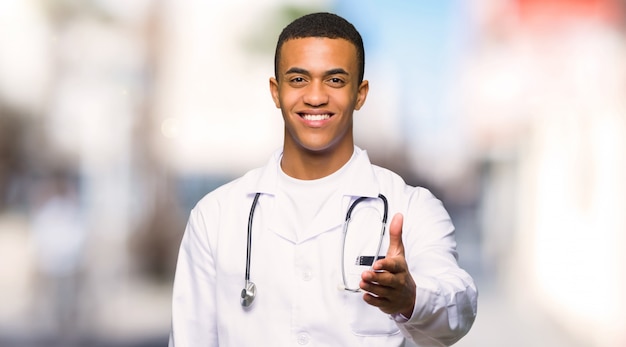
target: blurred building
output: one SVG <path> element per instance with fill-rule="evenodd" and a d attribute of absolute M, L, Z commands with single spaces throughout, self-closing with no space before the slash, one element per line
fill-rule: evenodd
<path fill-rule="evenodd" d="M 489 262 L 502 263 L 499 270 L 509 289 L 544 311 L 585 346 L 623 346 L 626 340 L 623 328 L 626 324 L 624 292 L 626 284 L 623 249 L 626 226 L 626 194 L 624 182 L 626 167 L 625 69 L 624 10 L 621 2 L 604 0 L 572 1 L 540 1 L 520 0 L 497 5 L 484 1 L 481 39 L 477 43 L 477 54 L 468 63 L 467 90 L 465 110 L 469 112 L 475 142 L 489 164 L 485 180 L 489 188 L 484 198 L 486 208 L 483 212 L 485 249 Z"/>
<path fill-rule="evenodd" d="M 178 245 L 190 207 L 209 190 L 261 164 L 282 142 L 282 120 L 269 95 L 268 79 L 273 73 L 273 56 L 277 34 L 292 19 L 310 11 L 332 10 L 351 20 L 364 35 L 367 54 L 366 78 L 372 83 L 366 106 L 354 116 L 357 144 L 368 150 L 374 162 L 397 170 L 411 184 L 424 184 L 442 198 L 457 225 L 461 263 L 476 277 L 482 296 L 476 326 L 458 346 L 481 345 L 586 346 L 609 347 L 626 345 L 626 304 L 626 261 L 624 257 L 626 221 L 626 137 L 624 5 L 616 0 L 433 0 L 416 2 L 338 1 L 271 0 L 257 1 L 92 0 L 8 1 L 0 1 L 0 253 L 4 259 L 0 272 L 0 345 L 52 344 L 58 334 L 67 344 L 97 345 L 121 341 L 162 345 L 169 329 L 169 296 Z M 523 322 L 537 318 L 551 327 L 544 330 Z"/>

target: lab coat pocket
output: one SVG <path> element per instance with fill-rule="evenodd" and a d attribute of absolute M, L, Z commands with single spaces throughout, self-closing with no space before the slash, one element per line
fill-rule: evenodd
<path fill-rule="evenodd" d="M 351 330 L 355 335 L 362 336 L 388 336 L 397 334 L 400 332 L 398 327 L 394 321 L 376 307 L 369 305 L 363 300 L 362 293 L 347 293 L 346 305 L 346 309 Z"/>

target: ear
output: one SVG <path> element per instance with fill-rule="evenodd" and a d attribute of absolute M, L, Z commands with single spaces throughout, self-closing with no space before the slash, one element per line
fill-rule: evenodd
<path fill-rule="evenodd" d="M 367 80 L 363 80 L 361 84 L 359 86 L 357 92 L 357 97 L 355 106 L 355 110 L 359 110 L 363 105 L 365 102 L 369 89 L 369 84 Z"/>
<path fill-rule="evenodd" d="M 279 91 L 278 81 L 274 77 L 270 77 L 269 81 L 269 85 L 272 98 L 275 104 L 276 108 L 280 108 Z"/>

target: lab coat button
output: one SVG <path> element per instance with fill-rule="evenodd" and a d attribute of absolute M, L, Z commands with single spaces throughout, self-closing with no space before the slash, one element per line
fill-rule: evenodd
<path fill-rule="evenodd" d="M 299 345 L 304 345 L 308 344 L 310 340 L 310 336 L 306 333 L 300 333 L 297 338 L 297 341 Z"/>
<path fill-rule="evenodd" d="M 307 270 L 303 272 L 302 277 L 304 281 L 310 281 L 313 277 L 312 272 L 309 270 Z"/>

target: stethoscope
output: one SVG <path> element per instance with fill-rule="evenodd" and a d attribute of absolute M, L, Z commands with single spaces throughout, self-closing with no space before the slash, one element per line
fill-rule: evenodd
<path fill-rule="evenodd" d="M 248 220 L 247 231 L 247 245 L 246 258 L 245 281 L 245 285 L 241 292 L 240 298 L 240 302 L 243 307 L 250 307 L 256 296 L 256 285 L 250 279 L 250 275 L 252 228 L 254 214 L 259 197 L 262 193 L 256 193 L 251 206 Z M 360 203 L 369 198 L 367 197 L 359 197 L 352 203 L 347 211 L 343 227 L 342 258 L 342 266 L 341 264 L 343 284 L 339 286 L 341 289 L 353 292 L 358 292 L 361 288 L 352 288 L 348 287 L 345 269 L 343 262 L 345 254 L 345 247 L 346 237 L 352 213 L 356 206 Z M 382 221 L 382 225 L 377 250 L 371 263 L 372 266 L 379 258 L 379 254 L 385 232 L 388 214 L 388 202 L 386 198 L 383 194 L 379 194 L 378 198 L 382 200 L 384 207 Z"/>

